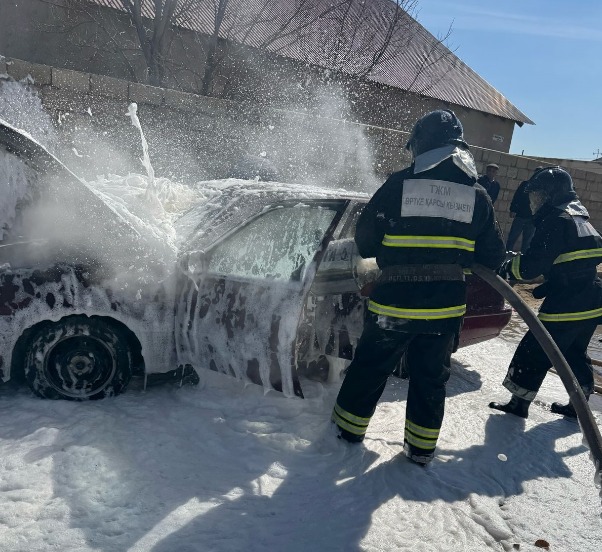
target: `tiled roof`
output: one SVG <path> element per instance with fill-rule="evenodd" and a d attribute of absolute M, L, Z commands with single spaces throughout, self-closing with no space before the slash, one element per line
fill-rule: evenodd
<path fill-rule="evenodd" d="M 355 0 L 351 2 L 344 0 L 230 0 L 220 37 L 239 42 L 296 60 L 354 75 L 361 71 L 367 61 L 365 43 L 381 41 L 386 31 L 386 23 L 395 9 L 395 3 L 390 0 Z M 534 123 L 498 91 L 463 62 L 416 21 L 404 12 L 391 40 L 398 45 L 395 55 L 389 55 L 364 77 L 369 80 L 515 121 L 520 125 Z M 195 1 L 199 3 L 178 18 L 177 25 L 200 33 L 212 34 L 214 26 L 214 0 Z M 332 45 L 339 35 L 342 10 L 350 5 L 352 9 L 348 12 L 349 21 L 364 21 L 362 26 L 350 24 L 346 27 L 345 40 L 352 44 L 352 55 L 336 60 L 328 52 L 328 45 Z M 122 10 L 122 0 L 88 0 L 98 4 Z M 153 17 L 153 0 L 143 0 L 143 15 Z M 332 15 L 315 20 L 315 15 L 333 7 Z M 370 29 L 363 37 L 354 32 L 359 28 Z M 248 24 L 257 13 L 262 14 L 254 24 Z M 312 7 L 295 13 L 299 5 Z M 294 31 L 302 28 L 302 40 Z M 320 40 L 311 39 L 320 34 Z"/>

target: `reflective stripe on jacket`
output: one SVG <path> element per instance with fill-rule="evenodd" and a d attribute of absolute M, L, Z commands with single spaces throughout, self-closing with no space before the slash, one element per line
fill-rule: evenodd
<path fill-rule="evenodd" d="M 390 247 L 425 248 L 434 248 L 459 249 L 474 252 L 475 245 L 475 241 L 459 237 L 449 236 L 397 236 L 385 234 L 381 244 Z"/>
<path fill-rule="evenodd" d="M 539 319 L 544 322 L 575 322 L 594 319 L 602 316 L 602 308 L 593 309 L 593 310 L 577 312 L 557 313 L 546 313 L 540 312 L 538 316 Z"/>
<path fill-rule="evenodd" d="M 466 312 L 466 304 L 451 307 L 428 309 L 419 309 L 399 308 L 380 304 L 370 299 L 368 310 L 376 314 L 398 318 L 420 320 L 428 320 L 448 318 L 453 318 L 463 316 Z"/>

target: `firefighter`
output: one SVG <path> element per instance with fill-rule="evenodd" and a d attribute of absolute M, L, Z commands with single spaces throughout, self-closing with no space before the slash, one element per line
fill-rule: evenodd
<path fill-rule="evenodd" d="M 406 355 L 409 379 L 404 438 L 404 452 L 410 460 L 425 466 L 433 457 L 444 414 L 445 388 L 449 375 L 446 360 L 461 326 L 466 309 L 465 272 L 475 261 L 496 270 L 505 259 L 505 250 L 489 196 L 476 182 L 477 174 L 474 160 L 464 139 L 462 124 L 451 110 L 436 110 L 417 120 L 407 146 L 414 160 L 411 166 L 390 176 L 365 207 L 357 223 L 355 238 L 359 253 L 363 258 L 376 257 L 381 274 L 370 296 L 364 330 L 337 398 L 332 417 L 337 427 L 339 438 L 352 442 L 362 441 L 388 378 L 396 368 L 402 356 Z"/>
<path fill-rule="evenodd" d="M 530 280 L 543 275 L 545 282 L 532 291 L 535 298 L 545 298 L 537 315 L 566 359 L 587 399 L 594 389 L 593 368 L 586 349 L 602 314 L 602 283 L 598 277 L 596 267 L 602 260 L 602 237 L 588 221 L 589 215 L 575 192 L 571 176 L 561 166 L 537 170 L 530 179 L 526 188 L 534 217 L 535 233 L 527 251 L 506 262 L 500 271 L 502 276 L 515 280 Z M 503 384 L 513 394 L 508 404 L 490 403 L 491 408 L 527 418 L 529 406 L 535 397 L 551 364 L 530 330 L 521 341 L 513 357 Z M 552 403 L 552 412 L 570 417 L 577 417 L 572 404 Z"/>

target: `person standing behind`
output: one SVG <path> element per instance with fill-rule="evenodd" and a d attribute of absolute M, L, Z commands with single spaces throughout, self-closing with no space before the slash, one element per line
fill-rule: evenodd
<path fill-rule="evenodd" d="M 602 316 L 602 282 L 597 276 L 596 266 L 602 262 L 602 237 L 588 221 L 589 216 L 574 190 L 571 176 L 561 167 L 539 169 L 531 178 L 526 187 L 534 214 L 535 233 L 528 251 L 504 263 L 499 275 L 514 280 L 531 280 L 543 274 L 546 281 L 532 291 L 534 298 L 544 298 L 538 317 L 566 359 L 587 399 L 594 390 L 593 368 L 587 350 L 589 342 Z M 507 404 L 493 402 L 489 407 L 527 419 L 529 408 L 543 382 L 551 363 L 542 348 L 529 330 L 522 339 L 512 359 L 503 384 L 513 395 Z M 552 412 L 571 417 L 577 417 L 572 404 L 552 403 Z"/>
<path fill-rule="evenodd" d="M 492 204 L 494 204 L 498 197 L 500 190 L 500 183 L 496 179 L 499 170 L 499 166 L 493 163 L 486 166 L 486 173 L 478 178 L 477 182 L 483 186 L 491 199 Z"/>
<path fill-rule="evenodd" d="M 528 248 L 535 230 L 533 223 L 533 215 L 531 211 L 529 200 L 529 195 L 526 191 L 528 181 L 521 182 L 514 195 L 510 207 L 510 215 L 513 220 L 508 236 L 506 247 L 507 251 L 514 251 L 514 245 L 522 233 L 521 251 L 525 252 Z M 539 171 L 543 167 L 536 167 L 535 172 Z"/>
<path fill-rule="evenodd" d="M 462 124 L 451 110 L 439 110 L 427 114 L 416 123 L 407 146 L 414 160 L 411 166 L 390 176 L 365 207 L 358 220 L 355 237 L 359 253 L 364 258 L 375 257 L 382 272 L 371 294 L 363 332 L 337 398 L 332 415 L 339 437 L 350 442 L 361 442 L 389 377 L 406 354 L 409 381 L 404 438 L 404 453 L 412 461 L 425 466 L 433 457 L 443 418 L 449 368 L 444 365 L 466 310 L 466 287 L 463 270 L 476 262 L 496 270 L 505 259 L 505 249 L 490 200 L 481 186 L 476 186 L 477 173 L 474 160 L 464 139 Z"/>

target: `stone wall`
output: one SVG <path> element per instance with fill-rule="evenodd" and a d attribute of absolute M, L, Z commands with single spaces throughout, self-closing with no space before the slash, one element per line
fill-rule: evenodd
<path fill-rule="evenodd" d="M 77 172 L 87 177 L 110 172 L 142 172 L 140 136 L 125 115 L 130 102 L 137 102 L 139 116 L 149 144 L 151 159 L 157 174 L 192 183 L 206 179 L 225 177 L 233 163 L 244 153 L 260 154 L 264 152 L 280 169 L 282 180 L 373 192 L 388 174 L 407 165 L 409 159 L 404 149 L 408 133 L 393 129 L 224 100 L 143 85 L 109 77 L 51 67 L 17 60 L 0 58 L 0 71 L 17 80 L 32 76 L 46 109 L 55 121 L 62 142 L 57 149 L 62 159 Z M 511 222 L 508 211 L 513 194 L 520 182 L 529 178 L 535 168 L 547 164 L 539 160 L 472 146 L 472 150 L 480 173 L 489 162 L 498 164 L 502 188 L 496 207 L 499 221 L 506 234 Z M 579 195 L 590 211 L 594 225 L 602 229 L 602 175 L 577 169 L 571 171 Z"/>

